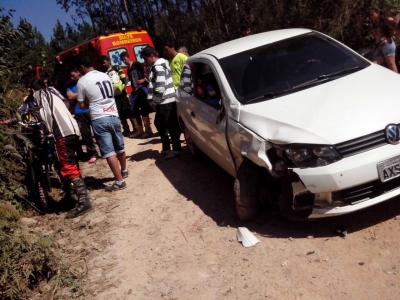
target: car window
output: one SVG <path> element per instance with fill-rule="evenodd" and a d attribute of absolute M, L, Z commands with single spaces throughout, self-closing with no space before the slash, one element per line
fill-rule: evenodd
<path fill-rule="evenodd" d="M 122 67 L 126 67 L 126 66 L 120 58 L 120 54 L 124 52 L 127 52 L 126 48 L 121 48 L 117 49 L 114 49 L 109 51 L 108 54 L 112 65 L 115 66 Z"/>
<path fill-rule="evenodd" d="M 149 46 L 145 44 L 146 45 L 137 45 L 133 47 L 133 51 L 135 55 L 137 63 L 138 62 L 144 64 L 144 59 L 141 57 L 140 52 L 145 48 Z"/>
<path fill-rule="evenodd" d="M 327 81 L 336 79 L 366 67 L 370 64 L 340 44 L 318 33 L 310 33 L 252 49 L 221 59 L 220 64 L 228 79 L 230 86 L 240 102 L 248 103 L 266 100 L 301 90 Z"/>
<path fill-rule="evenodd" d="M 221 93 L 219 87 L 218 82 L 212 70 L 209 65 L 202 63 L 193 63 L 184 67 L 186 68 L 190 68 L 190 76 L 186 76 L 189 71 L 184 69 L 182 74 L 181 81 L 181 88 L 187 92 L 191 92 L 195 98 L 204 103 L 216 109 L 220 109 L 222 105 Z"/>

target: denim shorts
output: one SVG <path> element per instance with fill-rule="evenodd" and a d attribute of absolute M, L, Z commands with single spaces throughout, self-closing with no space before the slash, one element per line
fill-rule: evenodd
<path fill-rule="evenodd" d="M 116 153 L 121 153 L 125 152 L 124 147 L 124 141 L 121 129 L 121 123 L 119 118 L 114 116 L 109 116 L 105 117 L 99 118 L 92 121 L 92 126 L 94 134 L 102 156 L 103 158 L 107 158 L 116 155 Z"/>

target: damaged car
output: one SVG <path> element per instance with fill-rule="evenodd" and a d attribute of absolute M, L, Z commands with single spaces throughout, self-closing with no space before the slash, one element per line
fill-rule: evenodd
<path fill-rule="evenodd" d="M 396 73 L 370 62 L 345 45 L 324 34 L 306 29 L 288 29 L 257 34 L 230 41 L 199 52 L 189 58 L 182 74 L 178 106 L 179 120 L 189 149 L 194 155 L 200 150 L 235 178 L 234 191 L 237 215 L 243 220 L 252 218 L 260 204 L 272 204 L 278 207 L 283 215 L 291 219 L 300 219 L 339 215 L 353 212 L 390 199 L 400 194 L 400 107 L 399 94 L 400 78 Z"/>

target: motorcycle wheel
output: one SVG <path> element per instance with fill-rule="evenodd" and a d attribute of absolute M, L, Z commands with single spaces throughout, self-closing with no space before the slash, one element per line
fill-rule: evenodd
<path fill-rule="evenodd" d="M 30 198 L 32 202 L 37 209 L 40 213 L 44 213 L 48 211 L 49 207 L 50 199 L 48 186 L 47 177 L 44 173 L 41 166 L 36 164 L 32 164 L 29 168 L 29 175 L 28 182 Z"/>
<path fill-rule="evenodd" d="M 37 182 L 36 191 L 37 189 L 36 198 L 37 204 L 40 209 L 46 212 L 49 208 L 49 203 L 50 199 L 48 191 L 48 188 L 46 183 L 46 179 L 42 180 L 40 180 Z"/>

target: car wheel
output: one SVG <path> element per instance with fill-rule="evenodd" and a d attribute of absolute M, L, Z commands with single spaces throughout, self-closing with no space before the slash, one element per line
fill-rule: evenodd
<path fill-rule="evenodd" d="M 276 210 L 279 197 L 280 191 L 279 179 L 273 178 L 266 169 L 261 169 L 258 176 L 257 181 L 256 190 L 257 188 L 257 204 L 262 211 L 269 210 Z"/>
<path fill-rule="evenodd" d="M 186 126 L 184 126 L 183 131 L 184 136 L 186 143 L 188 149 L 192 155 L 192 156 L 197 157 L 199 157 L 201 153 L 201 152 L 197 146 L 195 144 Z"/>
<path fill-rule="evenodd" d="M 250 220 L 255 217 L 258 195 L 256 187 L 257 186 L 258 170 L 251 162 L 245 160 L 242 164 L 237 174 L 234 185 L 234 189 L 235 205 L 236 211 L 238 218 L 242 221 L 246 221 Z"/>

